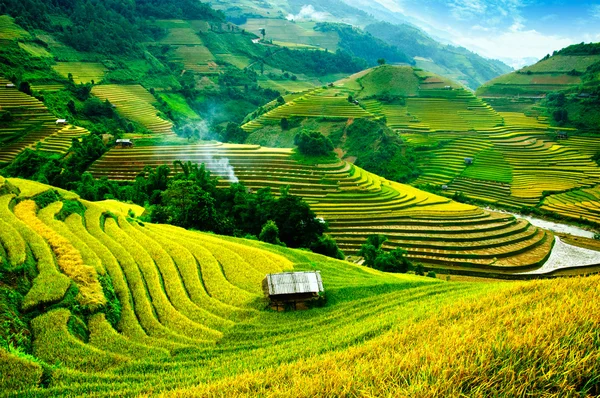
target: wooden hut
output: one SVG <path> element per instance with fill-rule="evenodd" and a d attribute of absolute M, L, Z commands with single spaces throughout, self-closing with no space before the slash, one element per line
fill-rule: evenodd
<path fill-rule="evenodd" d="M 474 163 L 474 159 L 471 157 L 468 157 L 464 158 L 464 161 L 466 165 L 470 165 Z"/>
<path fill-rule="evenodd" d="M 67 120 L 65 119 L 57 119 L 56 121 L 56 125 L 65 125 L 67 124 Z"/>
<path fill-rule="evenodd" d="M 565 131 L 558 131 L 557 134 L 557 139 L 568 139 L 568 133 Z"/>
<path fill-rule="evenodd" d="M 263 290 L 265 294 L 270 300 L 270 305 L 273 310 L 282 311 L 287 309 L 300 310 L 308 309 L 309 302 L 318 300 L 324 292 L 320 271 L 306 271 L 304 272 L 290 272 L 266 275 L 263 281 Z"/>
<path fill-rule="evenodd" d="M 115 142 L 117 148 L 132 148 L 133 146 L 133 142 L 129 139 L 117 139 Z"/>

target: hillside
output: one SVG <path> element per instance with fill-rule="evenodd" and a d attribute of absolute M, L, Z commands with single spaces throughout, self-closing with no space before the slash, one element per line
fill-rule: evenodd
<path fill-rule="evenodd" d="M 293 47 L 300 46 L 309 46 L 332 50 L 341 48 L 356 56 L 369 60 L 369 66 L 374 66 L 379 58 L 385 58 L 389 64 L 400 63 L 412 64 L 451 79 L 458 81 L 473 90 L 493 78 L 511 71 L 510 67 L 499 61 L 487 59 L 465 49 L 440 43 L 418 28 L 398 19 L 394 23 L 382 22 L 388 19 L 371 8 L 366 12 L 358 8 L 362 6 L 337 0 L 324 2 L 314 1 L 303 1 L 253 2 L 244 0 L 228 1 L 213 0 L 210 4 L 224 12 L 229 20 L 256 34 L 265 27 L 267 38 L 277 44 Z"/>
<path fill-rule="evenodd" d="M 292 146 L 294 135 L 303 130 L 317 130 L 331 138 L 338 155 L 387 178 L 412 184 L 445 195 L 461 199 L 461 195 L 476 200 L 515 209 L 539 207 L 553 212 L 555 216 L 596 224 L 596 200 L 592 197 L 587 205 L 573 198 L 559 207 L 553 196 L 567 191 L 592 188 L 600 183 L 600 168 L 593 158 L 598 151 L 595 136 L 583 135 L 571 129 L 552 126 L 541 108 L 523 113 L 522 102 L 503 107 L 494 108 L 485 101 L 465 90 L 458 84 L 431 73 L 409 67 L 384 66 L 365 71 L 337 82 L 332 87 L 322 88 L 299 95 L 285 97 L 285 102 L 254 118 L 251 114 L 243 128 L 250 133 L 246 142 L 264 145 Z M 569 139 L 560 139 L 557 130 L 568 131 Z M 378 165 L 396 164 L 397 170 Z M 288 119 L 287 128 L 282 128 L 282 119 Z M 472 166 L 466 163 L 464 158 L 473 158 Z"/>
<path fill-rule="evenodd" d="M 140 209 L 115 202 L 89 203 L 63 191 L 58 201 L 43 200 L 51 187 L 15 179 L 1 181 L 0 214 L 1 231 L 0 318 L 5 326 L 0 332 L 0 385 L 4 394 L 35 396 L 126 396 L 166 394 L 176 396 L 278 394 L 300 396 L 343 394 L 360 391 L 378 395 L 384 391 L 417 396 L 435 394 L 513 394 L 526 390 L 531 394 L 547 392 L 550 387 L 559 394 L 597 394 L 598 346 L 592 337 L 599 328 L 597 277 L 512 283 L 460 283 L 415 276 L 389 274 L 312 254 L 250 241 L 185 231 L 171 226 L 142 223 L 132 217 Z M 327 297 L 325 306 L 302 312 L 277 312 L 265 310 L 260 284 L 265 273 L 292 270 L 321 270 Z"/>
<path fill-rule="evenodd" d="M 546 260 L 554 242 L 553 234 L 510 216 L 484 211 L 476 207 L 453 202 L 446 198 L 421 191 L 409 186 L 389 181 L 342 161 L 331 160 L 316 164 L 302 164 L 289 149 L 276 149 L 245 145 L 190 145 L 184 146 L 167 146 L 156 148 L 113 149 L 92 165 L 90 172 L 97 178 L 105 177 L 118 180 L 132 180 L 146 166 L 170 165 L 175 160 L 184 159 L 197 163 L 205 163 L 215 175 L 222 177 L 219 183 L 222 187 L 238 180 L 253 191 L 268 186 L 275 190 L 289 185 L 288 192 L 303 197 L 315 212 L 329 223 L 331 235 L 346 254 L 356 254 L 369 236 L 376 233 L 386 235 L 389 240 L 383 247 L 390 249 L 400 247 L 408 251 L 408 259 L 437 267 L 486 273 L 518 273 L 525 269 L 536 269 Z M 466 228 L 470 234 L 463 234 Z"/>

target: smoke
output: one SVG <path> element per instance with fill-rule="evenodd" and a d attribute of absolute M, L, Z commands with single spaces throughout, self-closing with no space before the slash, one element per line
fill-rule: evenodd
<path fill-rule="evenodd" d="M 304 5 L 301 9 L 299 13 L 296 15 L 290 13 L 286 18 L 287 20 L 292 21 L 313 21 L 322 22 L 332 18 L 331 14 L 324 12 L 320 12 L 316 11 L 312 5 Z"/>
<path fill-rule="evenodd" d="M 230 163 L 228 158 L 217 158 L 209 157 L 207 162 L 205 162 L 206 167 L 213 173 L 220 175 L 224 175 L 230 183 L 239 183 L 239 180 L 235 174 L 234 168 Z"/>
<path fill-rule="evenodd" d="M 213 174 L 226 179 L 231 183 L 239 183 L 239 180 L 236 175 L 233 167 L 227 157 L 213 157 L 210 153 L 206 153 L 202 150 L 198 150 L 198 156 L 191 157 L 186 159 L 178 159 L 185 163 L 189 161 L 193 163 L 202 164 Z M 210 120 L 204 119 L 204 120 L 187 124 L 181 127 L 181 131 L 185 137 L 188 134 L 201 140 L 206 141 L 220 141 L 221 137 L 211 128 Z"/>

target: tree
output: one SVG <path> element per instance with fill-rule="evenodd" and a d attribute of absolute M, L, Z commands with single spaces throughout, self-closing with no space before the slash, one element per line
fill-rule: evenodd
<path fill-rule="evenodd" d="M 266 30 L 265 28 L 261 28 L 259 31 L 263 38 L 263 42 L 265 40 L 266 34 Z"/>
<path fill-rule="evenodd" d="M 288 130 L 289 128 L 289 120 L 285 117 L 281 119 L 280 124 L 282 130 Z"/>
<path fill-rule="evenodd" d="M 365 265 L 372 267 L 374 266 L 376 258 L 383 252 L 381 248 L 383 244 L 388 240 L 386 236 L 379 234 L 368 236 L 366 243 L 362 245 L 358 255 L 364 257 L 365 261 Z"/>
<path fill-rule="evenodd" d="M 19 91 L 20 91 L 28 95 L 33 95 L 32 90 L 30 85 L 29 82 L 24 81 L 19 84 Z"/>
<path fill-rule="evenodd" d="M 263 226 L 259 236 L 259 240 L 268 243 L 276 245 L 281 245 L 281 242 L 279 238 L 279 229 L 276 224 L 273 220 L 269 220 Z"/>
<path fill-rule="evenodd" d="M 277 101 L 278 105 L 282 105 L 285 104 L 285 99 L 281 96 L 280 95 L 277 99 Z"/>
<path fill-rule="evenodd" d="M 378 65 L 384 65 L 386 64 L 386 60 L 383 58 L 379 58 L 377 61 Z"/>
<path fill-rule="evenodd" d="M 163 194 L 164 203 L 169 207 L 169 211 L 172 217 L 173 224 L 186 228 L 195 228 L 201 230 L 211 230 L 212 224 L 217 217 L 215 206 L 215 199 L 192 181 L 182 180 L 175 180 L 170 183 L 168 188 Z"/>
<path fill-rule="evenodd" d="M 315 131 L 303 131 L 295 136 L 294 142 L 298 147 L 299 152 L 304 155 L 311 155 L 315 156 L 328 155 L 334 149 L 333 144 L 329 138 L 324 136 L 322 133 Z"/>
<path fill-rule="evenodd" d="M 339 248 L 335 240 L 331 236 L 327 235 L 324 235 L 311 245 L 310 248 L 313 252 L 341 260 L 345 259 L 345 255 Z"/>
<path fill-rule="evenodd" d="M 75 102 L 73 100 L 69 100 L 68 104 L 67 102 L 67 107 L 71 114 L 75 115 L 77 112 L 76 105 L 75 107 Z"/>

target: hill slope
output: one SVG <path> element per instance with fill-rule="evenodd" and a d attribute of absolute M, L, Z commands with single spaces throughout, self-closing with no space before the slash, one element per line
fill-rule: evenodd
<path fill-rule="evenodd" d="M 5 327 L 0 333 L 0 384 L 3 394 L 37 396 L 131 396 L 164 393 L 176 396 L 281 394 L 299 396 L 358 393 L 412 395 L 496 394 L 545 393 L 595 395 L 598 391 L 598 339 L 593 338 L 599 329 L 597 277 L 514 283 L 450 283 L 422 277 L 392 275 L 304 252 L 254 242 L 191 232 L 168 226 L 144 224 L 125 216 L 128 206 L 80 201 L 66 192 L 57 202 L 41 200 L 50 187 L 19 180 L 1 181 L 0 216 L 3 232 L 10 228 L 11 235 L 0 234 L 2 252 L 0 316 Z M 259 286 L 264 273 L 291 270 L 321 270 L 327 297 L 326 306 L 303 312 L 281 313 L 265 310 Z"/>
<path fill-rule="evenodd" d="M 129 150 L 113 149 L 92 165 L 90 171 L 96 178 L 123 179 L 133 180 L 145 166 L 169 165 L 176 160 L 184 159 L 196 163 L 205 163 L 214 174 L 223 178 L 220 183 L 224 186 L 238 180 L 251 189 L 270 187 L 276 189 L 289 186 L 289 193 L 305 198 L 315 212 L 329 222 L 332 235 L 346 254 L 356 253 L 370 234 L 384 234 L 390 239 L 384 246 L 389 249 L 404 248 L 412 260 L 444 268 L 468 270 L 475 272 L 512 273 L 538 268 L 547 258 L 554 242 L 552 234 L 513 217 L 484 211 L 476 207 L 453 202 L 446 198 L 421 191 L 407 185 L 392 182 L 345 162 L 325 159 L 319 164 L 304 164 L 288 149 L 277 149 L 246 145 L 216 145 L 165 146 L 153 148 L 137 147 Z"/>

